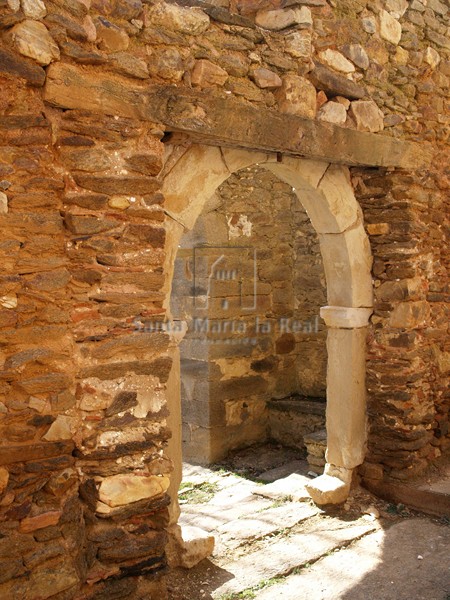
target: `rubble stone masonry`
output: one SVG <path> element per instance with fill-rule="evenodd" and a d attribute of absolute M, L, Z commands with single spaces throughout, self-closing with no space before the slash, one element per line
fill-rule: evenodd
<path fill-rule="evenodd" d="M 151 100 L 164 99 L 163 89 L 193 92 L 207 103 L 219 98 L 276 115 L 303 117 L 326 127 L 320 131 L 352 130 L 375 133 L 372 152 L 377 153 L 377 138 L 421 142 L 424 155 L 433 153 L 431 165 L 418 169 L 353 166 L 350 173 L 372 248 L 375 306 L 368 334 L 367 373 L 369 432 L 367 458 L 360 471 L 365 478 L 393 477 L 404 479 L 421 472 L 435 458 L 449 450 L 450 365 L 448 240 L 450 205 L 448 174 L 450 8 L 447 0 L 209 0 L 0 0 L 0 597 L 4 600 L 142 598 L 163 599 L 172 464 L 166 453 L 171 434 L 166 400 L 178 341 L 168 332 L 139 330 L 136 322 L 165 318 L 170 302 L 170 238 L 174 220 L 166 213 L 161 189 L 165 176 L 193 142 L 207 143 L 199 131 L 206 108 L 196 99 L 180 115 L 199 130 L 197 137 L 176 133 L 158 119 Z M 244 133 L 249 127 L 230 110 L 222 124 Z M 336 163 L 344 160 L 330 147 Z"/>

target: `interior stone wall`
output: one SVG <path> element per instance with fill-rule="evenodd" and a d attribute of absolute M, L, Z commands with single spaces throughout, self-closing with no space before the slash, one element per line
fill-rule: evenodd
<path fill-rule="evenodd" d="M 165 175 L 190 142 L 173 138 L 169 149 L 162 124 L 149 120 L 146 91 L 152 83 L 200 91 L 205 98 L 232 97 L 242 103 L 394 137 L 430 143 L 435 159 L 424 172 L 356 168 L 353 181 L 372 246 L 377 303 L 368 344 L 369 451 L 363 473 L 366 478 L 411 477 L 449 447 L 448 223 L 448 103 L 449 75 L 448 6 L 440 0 L 346 0 L 336 3 L 319 0 L 283 8 L 278 0 L 241 0 L 205 3 L 189 0 L 178 3 L 131 0 L 0 0 L 0 385 L 0 596 L 6 598 L 130 598 L 141 585 L 145 597 L 165 598 L 163 581 L 171 463 L 166 456 L 170 432 L 167 423 L 166 389 L 177 336 L 145 329 L 147 323 L 167 313 L 170 268 L 166 248 L 173 221 L 166 214 L 160 188 Z"/>
<path fill-rule="evenodd" d="M 181 357 L 184 457 L 199 462 L 210 462 L 220 459 L 232 448 L 265 440 L 270 433 L 266 404 L 269 399 L 298 395 L 326 397 L 326 331 L 318 311 L 326 302 L 325 278 L 317 236 L 304 209 L 290 187 L 268 171 L 254 166 L 232 175 L 206 205 L 193 230 L 183 236 L 175 267 L 172 291 L 172 312 L 175 318 L 188 321 L 188 332 L 180 345 Z M 223 254 L 225 259 L 215 270 L 220 279 L 213 280 L 206 307 L 204 295 L 207 290 L 208 279 L 202 276 L 199 260 L 206 253 L 207 275 L 214 261 Z"/>

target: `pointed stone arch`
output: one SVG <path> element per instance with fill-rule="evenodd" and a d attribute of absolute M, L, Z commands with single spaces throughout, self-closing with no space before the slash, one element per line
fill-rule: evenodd
<path fill-rule="evenodd" d="M 363 226 L 362 212 L 355 198 L 347 167 L 326 162 L 238 149 L 198 145 L 193 145 L 168 167 L 162 188 L 165 198 L 165 211 L 170 216 L 166 246 L 167 302 L 169 303 L 175 256 L 183 232 L 192 229 L 205 204 L 223 182 L 233 173 L 250 166 L 258 165 L 269 170 L 292 187 L 304 207 L 319 238 L 327 284 L 327 305 L 320 310 L 328 328 L 327 339 L 328 360 L 327 375 L 327 462 L 324 474 L 312 482 L 308 489 L 313 499 L 318 503 L 341 502 L 348 496 L 353 469 L 363 462 L 366 444 L 365 344 L 368 321 L 372 311 L 372 282 L 371 273 L 372 259 L 369 242 Z M 174 429 L 179 432 L 180 398 L 174 391 L 170 400 Z M 171 453 L 176 460 L 181 461 L 181 451 Z"/>

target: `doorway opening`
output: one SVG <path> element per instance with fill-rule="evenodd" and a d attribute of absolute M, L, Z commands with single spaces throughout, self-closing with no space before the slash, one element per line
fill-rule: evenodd
<path fill-rule="evenodd" d="M 320 474 L 325 464 L 326 328 L 318 312 L 326 302 L 326 283 L 318 238 L 306 212 L 292 188 L 269 171 L 258 166 L 251 166 L 237 172 L 224 181 L 206 203 L 193 228 L 182 236 L 175 264 L 171 302 L 173 318 L 187 322 L 187 332 L 180 345 L 183 457 L 186 462 L 205 465 L 221 461 L 234 449 L 270 441 L 301 451 L 297 457 L 306 455 L 305 436 L 313 434 L 324 443 L 315 445 L 309 456 L 312 470 Z"/>
<path fill-rule="evenodd" d="M 316 502 L 341 502 L 348 494 L 353 469 L 364 461 L 366 434 L 365 372 L 365 343 L 368 320 L 372 311 L 371 253 L 367 236 L 364 230 L 361 210 L 354 196 L 347 167 L 294 157 L 267 154 L 237 149 L 190 145 L 174 148 L 166 170 L 163 187 L 166 213 L 172 218 L 167 228 L 166 254 L 167 268 L 171 275 L 168 283 L 173 284 L 175 258 L 183 236 L 187 230 L 192 230 L 204 207 L 224 181 L 234 173 L 255 165 L 265 168 L 289 185 L 303 205 L 318 236 L 327 285 L 327 305 L 321 308 L 320 313 L 327 326 L 327 405 L 326 412 L 327 446 L 325 471 L 308 490 Z M 169 407 L 175 429 L 171 453 L 176 465 L 181 462 L 181 404 L 179 392 L 174 385 Z M 199 299 L 208 297 L 208 282 L 213 272 L 207 268 L 207 258 L 202 263 L 206 268 L 200 267 Z M 225 407 L 222 401 L 217 414 L 208 412 L 211 406 L 204 402 L 201 410 L 210 425 L 216 417 L 222 419 Z M 229 222 L 233 227 L 248 228 L 248 223 L 241 218 Z M 237 413 L 241 414 L 249 408 L 237 403 Z M 223 269 L 225 274 L 233 271 L 233 266 Z"/>

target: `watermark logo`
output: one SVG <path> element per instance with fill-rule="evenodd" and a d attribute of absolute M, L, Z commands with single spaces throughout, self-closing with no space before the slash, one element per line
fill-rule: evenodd
<path fill-rule="evenodd" d="M 246 312 L 255 311 L 257 307 L 257 260 L 256 249 L 245 246 L 198 246 L 193 249 L 193 303 L 194 309 L 203 311 L 212 309 L 213 300 L 223 310 L 228 310 L 232 304 Z"/>

